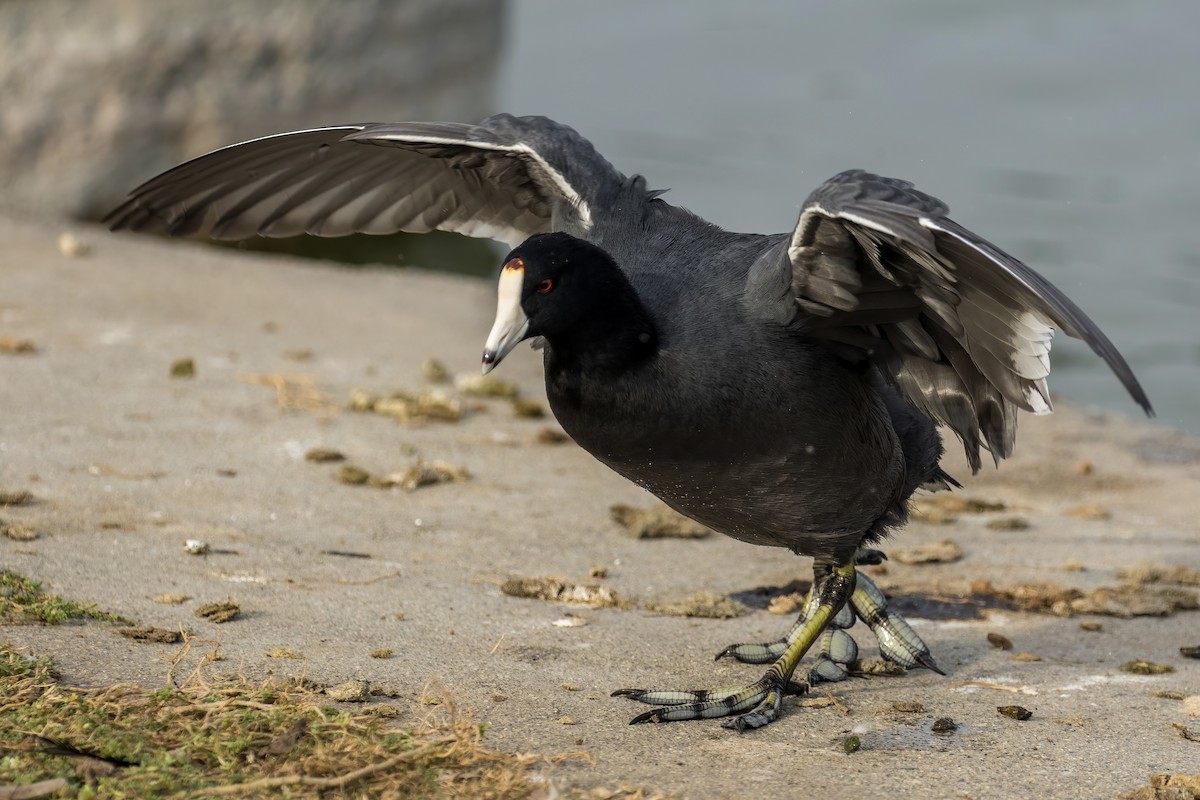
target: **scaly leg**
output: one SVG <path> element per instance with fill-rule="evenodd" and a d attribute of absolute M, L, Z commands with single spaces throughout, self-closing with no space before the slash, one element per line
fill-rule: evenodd
<path fill-rule="evenodd" d="M 846 606 L 833 620 L 818 642 L 818 654 L 808 674 L 808 684 L 845 680 L 848 675 L 848 669 L 858 657 L 858 646 L 845 630 L 853 625 L 856 618 L 864 621 L 877 639 L 882 657 L 907 669 L 922 666 L 944 675 L 934 661 L 927 646 L 903 618 L 888 611 L 886 598 L 870 578 L 859 571 L 855 590 Z M 795 639 L 817 606 L 811 589 L 800 616 L 785 638 L 773 642 L 736 644 L 723 649 L 715 658 L 730 656 L 745 663 L 766 663 L 780 656 Z M 861 550 L 856 557 L 856 564 L 878 564 L 885 558 L 879 551 Z"/>
<path fill-rule="evenodd" d="M 856 570 L 853 562 L 842 565 L 815 563 L 812 596 L 816 598 L 810 615 L 790 633 L 787 645 L 762 678 L 748 686 L 694 691 L 627 689 L 615 691 L 612 696 L 627 696 L 637 701 L 664 706 L 636 716 L 630 724 L 712 718 L 730 716 L 722 725 L 739 731 L 766 725 L 777 717 L 783 696 L 802 657 L 819 638 L 834 618 L 844 608 L 855 591 Z"/>

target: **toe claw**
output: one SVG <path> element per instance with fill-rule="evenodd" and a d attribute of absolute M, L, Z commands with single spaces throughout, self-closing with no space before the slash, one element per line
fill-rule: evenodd
<path fill-rule="evenodd" d="M 632 719 L 628 724 L 631 725 L 646 723 L 658 723 L 662 721 L 661 713 L 664 709 L 656 709 L 638 715 Z"/>
<path fill-rule="evenodd" d="M 923 653 L 916 653 L 912 656 L 918 664 L 940 675 L 945 676 L 946 674 L 936 663 L 932 657 L 927 651 Z"/>
<path fill-rule="evenodd" d="M 731 644 L 716 654 L 713 661 L 718 661 L 725 657 L 734 655 L 740 646 L 739 644 Z"/>
<path fill-rule="evenodd" d="M 644 693 L 648 690 L 642 689 L 625 688 L 627 689 L 619 689 L 612 692 L 610 696 L 613 697 L 617 697 L 624 696 L 637 698 L 635 697 Z"/>

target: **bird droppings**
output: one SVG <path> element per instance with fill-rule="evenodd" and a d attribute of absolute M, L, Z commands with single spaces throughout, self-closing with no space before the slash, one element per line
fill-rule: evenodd
<path fill-rule="evenodd" d="M 900 713 L 924 713 L 925 707 L 923 703 L 916 701 L 893 701 L 891 704 L 891 710 Z"/>
<path fill-rule="evenodd" d="M 562 618 L 552 621 L 553 626 L 561 628 L 565 628 L 582 627 L 587 625 L 588 621 L 582 617 L 570 614 Z"/>
<path fill-rule="evenodd" d="M 1168 616 L 1176 611 L 1200 609 L 1200 593 L 1177 587 L 1150 587 L 1134 584 L 1125 584 L 1115 587 L 1103 587 L 1087 592 L 1078 589 L 1050 584 L 1018 584 L 1007 587 L 996 587 L 989 581 L 982 580 L 971 583 L 970 592 L 972 596 L 999 600 L 1014 610 L 1039 612 L 1068 617 L 1078 614 L 1092 614 L 1128 618 L 1138 616 Z"/>
<path fill-rule="evenodd" d="M 949 524 L 957 521 L 960 515 L 973 515 L 1007 510 L 1008 506 L 1004 502 L 949 494 L 937 494 L 913 500 L 910 504 L 910 519 L 931 524 Z"/>
<path fill-rule="evenodd" d="M 715 619 L 725 619 L 741 616 L 747 612 L 746 606 L 725 596 L 706 591 L 699 591 L 686 598 L 675 602 L 652 604 L 647 605 L 648 609 L 665 615 Z"/>
<path fill-rule="evenodd" d="M 427 464 L 420 463 L 403 471 L 389 474 L 381 477 L 371 476 L 367 479 L 369 484 L 378 488 L 398 487 L 407 492 L 413 492 L 419 488 L 443 483 L 467 481 L 470 477 L 469 471 L 464 468 L 445 462 L 435 461 Z"/>
<path fill-rule="evenodd" d="M 772 597 L 767 607 L 767 611 L 772 614 L 789 615 L 797 612 L 802 608 L 805 601 L 805 595 L 798 592 L 794 592 L 788 594 Z"/>
<path fill-rule="evenodd" d="M 1013 649 L 1013 644 L 1011 640 L 1001 634 L 990 632 L 985 636 L 990 645 L 994 648 L 1007 651 Z"/>
<path fill-rule="evenodd" d="M 38 349 L 33 340 L 6 336 L 0 336 L 0 353 L 16 355 L 30 355 L 36 353 Z"/>
<path fill-rule="evenodd" d="M 323 414 L 331 414 L 339 409 L 321 387 L 323 382 L 320 377 L 307 373 L 269 374 L 239 373 L 236 377 L 238 381 L 273 388 L 276 393 L 276 399 L 278 407 L 317 412 Z"/>
<path fill-rule="evenodd" d="M 942 717 L 937 719 L 932 723 L 931 730 L 934 734 L 947 735 L 954 733 L 958 728 L 958 724 L 952 719 L 948 717 Z"/>
<path fill-rule="evenodd" d="M 852 675 L 859 677 L 869 676 L 896 677 L 905 675 L 907 671 L 899 664 L 882 659 L 864 659 L 847 664 L 847 671 Z"/>
<path fill-rule="evenodd" d="M 463 373 L 455 376 L 453 383 L 456 390 L 462 394 L 477 397 L 506 398 L 510 399 L 515 398 L 519 395 L 519 389 L 516 383 L 492 374 L 484 375 L 477 373 Z"/>
<path fill-rule="evenodd" d="M 1107 507 L 1099 504 L 1087 504 L 1070 508 L 1065 512 L 1067 516 L 1083 520 L 1092 521 L 1101 521 L 1111 519 L 1112 513 Z"/>
<path fill-rule="evenodd" d="M 541 444 L 553 445 L 566 443 L 571 441 L 570 437 L 563 431 L 550 427 L 546 427 L 539 430 L 536 436 L 536 441 Z"/>
<path fill-rule="evenodd" d="M 370 687 L 368 682 L 364 680 L 352 680 L 337 685 L 325 688 L 324 693 L 332 700 L 336 702 L 344 702 L 359 703 L 366 702 L 370 696 Z"/>
<path fill-rule="evenodd" d="M 376 659 L 390 659 L 394 654 L 394 650 L 391 648 L 378 648 L 370 651 L 369 656 Z"/>
<path fill-rule="evenodd" d="M 68 257 L 82 257 L 88 255 L 91 251 L 91 246 L 85 242 L 72 232 L 68 231 L 64 231 L 59 236 L 57 240 L 57 247 L 61 255 Z"/>
<path fill-rule="evenodd" d="M 1003 531 L 1018 531 L 1030 529 L 1031 525 L 1027 518 L 1016 516 L 992 518 L 985 523 L 985 527 L 990 530 Z"/>
<path fill-rule="evenodd" d="M 305 460 L 315 463 L 325 463 L 340 462 L 346 460 L 346 456 L 341 452 L 334 449 L 317 447 L 310 449 L 304 453 Z"/>
<path fill-rule="evenodd" d="M 349 485 L 363 485 L 367 484 L 372 475 L 366 470 L 354 465 L 343 465 L 338 471 L 337 476 L 337 480 L 341 483 Z"/>
<path fill-rule="evenodd" d="M 1200 645 L 1195 646 L 1184 646 L 1179 649 L 1180 654 L 1185 658 L 1200 659 Z"/>
<path fill-rule="evenodd" d="M 1200 800 L 1200 773 L 1190 776 L 1184 773 L 1168 774 L 1150 774 L 1149 785 L 1121 794 L 1118 800 Z"/>
<path fill-rule="evenodd" d="M 952 540 L 947 539 L 941 542 L 922 545 L 915 547 L 893 551 L 892 556 L 894 560 L 907 565 L 953 563 L 964 557 L 961 548 Z"/>
<path fill-rule="evenodd" d="M 1134 584 L 1158 584 L 1162 583 L 1200 586 L 1200 570 L 1184 566 L 1146 563 L 1116 570 L 1116 576 L 1121 579 Z"/>
<path fill-rule="evenodd" d="M 198 617 L 206 619 L 214 623 L 224 623 L 235 619 L 241 612 L 239 604 L 231 599 L 204 604 L 196 608 L 194 613 Z"/>
<path fill-rule="evenodd" d="M 304 658 L 302 654 L 291 648 L 284 646 L 280 646 L 264 653 L 265 657 L 275 659 L 300 660 Z"/>
<path fill-rule="evenodd" d="M 857 752 L 861 749 L 861 740 L 859 736 L 855 735 L 850 735 L 845 738 L 842 743 L 843 751 L 848 755 Z"/>
<path fill-rule="evenodd" d="M 514 414 L 517 418 L 536 419 L 540 419 L 546 417 L 546 412 L 545 408 L 541 403 L 537 401 L 518 398 L 514 398 L 511 403 Z"/>
<path fill-rule="evenodd" d="M 461 401 L 440 391 L 417 393 L 398 390 L 385 397 L 359 388 L 351 391 L 348 406 L 350 411 L 374 413 L 391 417 L 401 424 L 414 424 L 432 421 L 445 422 L 459 422 L 464 414 Z"/>
<path fill-rule="evenodd" d="M 1016 662 L 1038 662 L 1043 660 L 1042 657 L 1034 653 L 1025 651 L 1021 651 L 1015 653 L 1010 656 L 1010 660 Z"/>
<path fill-rule="evenodd" d="M 1099 632 L 1103 631 L 1103 624 L 1097 621 L 1091 620 L 1086 620 L 1079 623 L 1080 629 L 1087 632 Z"/>
<path fill-rule="evenodd" d="M 1029 720 L 1032 716 L 1032 712 L 1024 707 L 1016 705 L 997 706 L 997 712 L 1003 716 L 1016 720 L 1021 721 Z"/>
<path fill-rule="evenodd" d="M 182 633 L 178 630 L 171 630 L 147 626 L 115 627 L 117 633 L 127 638 L 140 641 L 171 644 L 179 642 L 182 638 Z"/>
<path fill-rule="evenodd" d="M 163 593 L 149 598 L 154 602 L 166 605 L 181 605 L 191 598 L 188 595 L 175 593 Z"/>
<path fill-rule="evenodd" d="M 210 545 L 205 541 L 197 539 L 186 539 L 183 545 L 185 552 L 191 555 L 205 555 L 209 553 L 210 549 Z"/>
<path fill-rule="evenodd" d="M 169 369 L 169 377 L 177 379 L 194 378 L 196 374 L 196 368 L 194 358 L 186 357 L 188 358 L 181 358 L 171 362 Z"/>
<path fill-rule="evenodd" d="M 34 499 L 33 494 L 27 490 L 19 489 L 0 489 L 0 506 L 22 506 L 31 504 Z"/>
<path fill-rule="evenodd" d="M 437 359 L 430 358 L 423 361 L 420 366 L 420 370 L 424 378 L 430 382 L 439 383 L 446 382 L 450 376 L 450 372 L 443 362 Z"/>
<path fill-rule="evenodd" d="M 14 541 L 25 542 L 36 540 L 40 537 L 40 532 L 35 528 L 27 524 L 21 523 L 9 525 L 0 524 L 0 532 L 4 537 Z"/>
<path fill-rule="evenodd" d="M 598 608 L 603 607 L 623 607 L 624 603 L 620 600 L 616 591 L 600 584 L 577 584 L 554 577 L 510 577 L 501 584 L 500 591 L 507 596 L 580 604 Z"/>
<path fill-rule="evenodd" d="M 1120 671 L 1127 673 L 1141 675 L 1158 675 L 1171 673 L 1175 672 L 1175 668 L 1171 665 L 1152 662 L 1142 659 L 1137 659 L 1123 663 L 1120 667 Z"/>
<path fill-rule="evenodd" d="M 693 539 L 704 538 L 712 534 L 710 529 L 676 512 L 665 505 L 661 504 L 649 509 L 641 509 L 622 504 L 615 504 L 610 507 L 611 518 L 625 529 L 626 533 L 636 539 L 649 539 L 670 538 Z"/>

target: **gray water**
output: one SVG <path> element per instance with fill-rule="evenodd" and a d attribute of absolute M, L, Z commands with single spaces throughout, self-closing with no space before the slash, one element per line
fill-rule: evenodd
<path fill-rule="evenodd" d="M 908 179 L 951 204 L 954 218 L 1030 264 L 1076 300 L 1124 352 L 1166 424 L 1200 433 L 1200 21 L 1197 0 L 1092 0 L 967 3 L 960 0 L 804 2 L 782 0 L 731 3 L 709 0 L 513 0 L 497 107 L 517 114 L 545 114 L 578 128 L 618 169 L 647 176 L 652 186 L 672 189 L 667 198 L 729 229 L 769 233 L 791 229 L 804 196 L 820 181 L 846 168 L 857 167 Z M 1051 389 L 1070 400 L 1136 414 L 1137 408 L 1089 349 L 1061 335 L 1055 340 Z"/>

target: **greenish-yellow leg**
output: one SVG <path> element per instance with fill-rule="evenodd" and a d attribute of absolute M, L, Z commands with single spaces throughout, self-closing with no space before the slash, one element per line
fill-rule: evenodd
<path fill-rule="evenodd" d="M 861 572 L 857 576 L 855 589 L 847 604 L 835 617 L 819 639 L 817 656 L 808 674 L 808 684 L 826 681 L 839 681 L 848 677 L 847 667 L 853 665 L 859 655 L 857 645 L 844 629 L 851 627 L 857 618 L 863 620 L 877 639 L 882 657 L 907 669 L 922 666 L 944 675 L 934 661 L 927 646 L 902 617 L 888 611 L 886 598 L 870 578 Z M 800 633 L 816 606 L 815 593 L 810 591 L 800 617 L 785 637 L 774 642 L 734 644 L 718 653 L 717 658 L 729 656 L 746 663 L 766 663 L 780 656 Z"/>
<path fill-rule="evenodd" d="M 814 567 L 814 583 L 810 598 L 811 612 L 806 608 L 806 613 L 789 634 L 786 645 L 768 670 L 758 681 L 743 687 L 688 691 L 632 689 L 617 690 L 613 696 L 627 696 L 638 701 L 662 706 L 635 717 L 630 724 L 730 717 L 723 726 L 741 731 L 766 725 L 777 717 L 783 696 L 802 657 L 822 635 L 831 622 L 846 605 L 855 592 L 856 572 L 854 563 L 836 565 L 816 563 Z"/>

